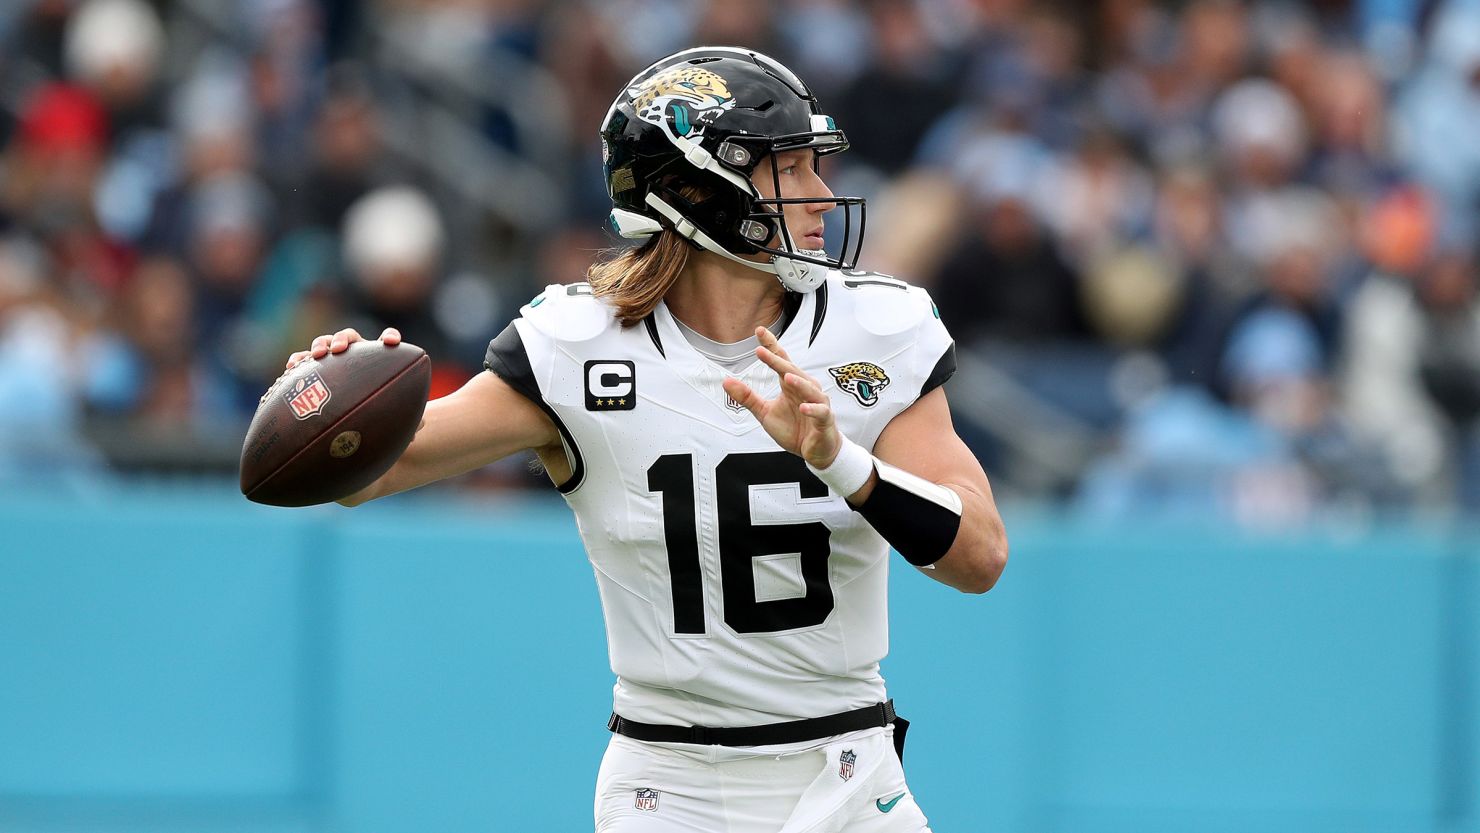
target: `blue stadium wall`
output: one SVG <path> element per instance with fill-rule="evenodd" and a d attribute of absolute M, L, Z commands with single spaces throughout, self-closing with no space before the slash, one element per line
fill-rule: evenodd
<path fill-rule="evenodd" d="M 0 495 L 0 831 L 230 831 L 234 833 L 588 830 L 611 684 L 595 585 L 564 507 L 542 500 L 450 505 L 411 496 L 357 509 L 269 510 L 208 487 L 189 492 L 135 488 L 66 499 Z M 892 583 L 893 652 L 884 669 L 902 712 L 914 720 L 906 762 L 914 790 L 937 830 L 1049 833 L 1480 831 L 1480 534 L 1439 527 L 1369 525 L 1266 536 L 1200 523 L 1136 526 L 1092 523 L 1010 509 L 1013 558 L 1002 584 L 984 598 L 958 595 L 897 564 Z"/>

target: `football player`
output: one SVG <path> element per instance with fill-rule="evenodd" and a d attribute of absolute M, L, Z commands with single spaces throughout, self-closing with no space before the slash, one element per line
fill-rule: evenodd
<path fill-rule="evenodd" d="M 864 228 L 864 200 L 834 196 L 819 175 L 819 157 L 847 149 L 847 140 L 796 74 L 765 56 L 742 48 L 689 49 L 655 62 L 621 89 L 600 130 L 614 231 L 641 243 L 591 268 L 585 283 L 550 286 L 490 343 L 485 371 L 453 395 L 429 403 L 415 440 L 385 477 L 341 502 L 352 505 L 467 471 L 531 448 L 573 510 L 599 585 L 615 682 L 610 744 L 598 777 L 594 816 L 599 832 L 923 831 L 927 823 L 904 781 L 900 759 L 904 722 L 896 717 L 878 667 L 887 650 L 887 575 L 890 547 L 929 577 L 962 591 L 983 593 L 995 584 L 1008 558 L 1005 533 L 985 473 L 953 429 L 942 384 L 955 370 L 953 345 L 928 294 L 895 278 L 855 270 Z M 289 362 L 343 350 L 360 335 L 348 329 L 319 339 Z M 836 257 L 825 248 L 824 214 L 842 216 L 842 242 Z"/>

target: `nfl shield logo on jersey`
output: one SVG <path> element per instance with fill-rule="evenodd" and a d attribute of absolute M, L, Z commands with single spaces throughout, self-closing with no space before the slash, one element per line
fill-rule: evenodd
<path fill-rule="evenodd" d="M 295 417 L 300 420 L 306 419 L 321 412 L 332 394 L 316 371 L 295 382 L 284 395 Z"/>
<path fill-rule="evenodd" d="M 635 791 L 635 809 L 650 811 L 656 811 L 658 807 L 658 791 L 648 788 L 640 788 Z"/>
<path fill-rule="evenodd" d="M 839 774 L 842 780 L 846 781 L 850 780 L 854 773 L 854 767 L 857 757 L 853 751 L 849 750 L 844 750 L 840 756 L 840 763 Z"/>

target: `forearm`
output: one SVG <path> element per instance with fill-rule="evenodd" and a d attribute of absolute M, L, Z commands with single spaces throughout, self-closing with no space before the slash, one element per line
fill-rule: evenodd
<path fill-rule="evenodd" d="M 439 424 L 443 421 L 434 413 L 427 413 L 411 444 L 391 468 L 383 475 L 364 489 L 337 501 L 341 505 L 353 507 L 378 498 L 406 491 L 478 468 L 497 459 L 482 450 L 457 441 L 455 427 Z"/>
<path fill-rule="evenodd" d="M 436 454 L 425 444 L 419 449 L 414 440 L 412 445 L 385 474 L 365 488 L 336 502 L 344 506 L 353 507 L 375 499 L 410 490 L 443 479 L 473 470 L 494 461 L 477 454 L 461 455 Z M 425 422 L 418 432 L 419 437 L 425 427 Z"/>
<path fill-rule="evenodd" d="M 466 473 L 526 449 L 541 449 L 559 444 L 559 436 L 553 423 L 532 403 L 491 373 L 482 373 L 455 393 L 428 403 L 422 422 L 408 448 L 388 472 L 365 489 L 337 501 L 342 505 L 354 506 L 373 499 L 409 490 L 432 482 Z"/>

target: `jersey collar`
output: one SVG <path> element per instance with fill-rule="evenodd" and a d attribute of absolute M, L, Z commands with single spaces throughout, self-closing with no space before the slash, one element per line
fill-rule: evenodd
<path fill-rule="evenodd" d="M 660 301 L 652 314 L 643 323 L 657 353 L 684 382 L 708 399 L 714 399 L 714 390 L 725 376 L 753 374 L 758 360 L 732 374 L 699 353 L 680 332 L 678 323 L 665 303 Z M 820 292 L 806 293 L 789 293 L 786 299 L 782 325 L 778 340 L 794 361 L 805 367 L 804 354 L 811 338 Z M 716 405 L 723 408 L 722 402 Z"/>
<path fill-rule="evenodd" d="M 810 344 L 815 337 L 826 306 L 826 286 L 815 292 L 807 293 L 786 292 L 783 302 L 783 311 L 778 335 L 778 339 L 789 354 Z M 709 360 L 692 347 L 679 329 L 679 324 L 664 301 L 660 301 L 653 311 L 641 322 L 660 357 L 672 360 L 680 355 L 710 364 Z M 810 324 L 793 326 L 799 319 L 810 322 Z"/>

